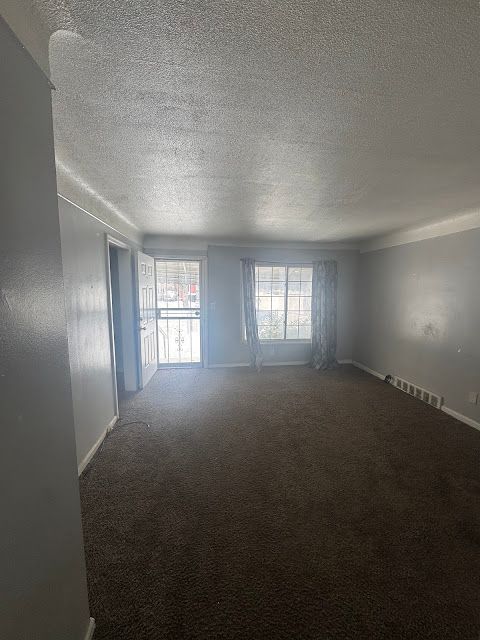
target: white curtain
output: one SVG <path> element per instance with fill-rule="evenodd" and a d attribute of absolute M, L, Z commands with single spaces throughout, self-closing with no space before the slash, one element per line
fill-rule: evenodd
<path fill-rule="evenodd" d="M 337 262 L 332 260 L 313 262 L 312 297 L 312 348 L 311 367 L 324 370 L 332 368 L 337 365 L 336 357 L 337 341 Z"/>
<path fill-rule="evenodd" d="M 263 356 L 259 338 L 256 311 L 255 284 L 255 261 L 250 258 L 241 258 L 242 269 L 243 291 L 244 317 L 245 321 L 247 342 L 250 350 L 251 366 L 259 371 L 261 368 L 263 360 Z"/>

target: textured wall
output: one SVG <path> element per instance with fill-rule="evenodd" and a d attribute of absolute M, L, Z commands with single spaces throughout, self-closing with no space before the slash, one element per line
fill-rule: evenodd
<path fill-rule="evenodd" d="M 75 206 L 60 198 L 59 204 L 68 334 L 78 464 L 82 461 L 115 415 L 109 330 L 105 233 L 116 234 Z"/>
<path fill-rule="evenodd" d="M 0 113 L 0 200 L 1 222 L 0 246 L 0 379 L 1 432 L 0 461 L 0 543 L 1 565 L 0 590 L 0 637 L 9 640 L 84 640 L 89 618 L 81 526 L 67 340 L 55 175 L 50 91 L 44 76 L 0 21 L 0 86 L 2 90 Z"/>
<path fill-rule="evenodd" d="M 247 247 L 210 246 L 208 250 L 208 292 L 209 364 L 229 364 L 249 362 L 249 355 L 247 346 L 242 339 L 242 302 L 240 261 L 241 257 L 251 257 L 264 261 L 279 261 L 310 262 L 315 259 L 332 258 L 338 260 L 339 274 L 338 307 L 338 359 L 348 359 L 352 358 L 353 340 L 353 320 L 352 315 L 358 253 L 354 251 L 325 251 L 280 249 Z M 308 361 L 310 355 L 310 344 L 289 344 L 262 345 L 266 362 Z"/>
<path fill-rule="evenodd" d="M 479 290 L 480 258 L 480 229 L 465 232 L 362 254 L 360 258 L 360 275 L 356 316 L 358 320 L 355 359 L 380 372 L 396 374 L 443 396 L 447 406 L 480 422 L 480 405 L 473 405 L 467 402 L 469 391 L 480 391 L 480 294 Z"/>

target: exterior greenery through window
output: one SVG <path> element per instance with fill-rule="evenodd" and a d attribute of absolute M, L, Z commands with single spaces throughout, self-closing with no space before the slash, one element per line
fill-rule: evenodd
<path fill-rule="evenodd" d="M 259 340 L 309 340 L 311 336 L 312 267 L 303 265 L 260 264 L 256 264 L 256 305 Z"/>

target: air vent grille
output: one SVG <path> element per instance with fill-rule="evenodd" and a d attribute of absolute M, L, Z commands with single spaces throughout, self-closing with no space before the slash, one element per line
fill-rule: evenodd
<path fill-rule="evenodd" d="M 414 384 L 399 377 L 395 377 L 394 382 L 394 386 L 400 390 L 436 408 L 440 409 L 442 405 L 443 399 L 439 396 Z"/>

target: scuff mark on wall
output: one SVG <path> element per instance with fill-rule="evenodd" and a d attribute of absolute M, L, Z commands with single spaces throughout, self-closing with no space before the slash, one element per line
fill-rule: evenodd
<path fill-rule="evenodd" d="M 0 288 L 0 302 L 3 306 L 7 308 L 10 313 L 12 312 L 12 309 L 6 293 L 4 290 Z"/>
<path fill-rule="evenodd" d="M 437 326 L 430 322 L 430 323 L 425 324 L 423 328 L 423 334 L 427 337 L 433 338 L 435 339 L 439 337 L 440 333 L 440 332 Z"/>

